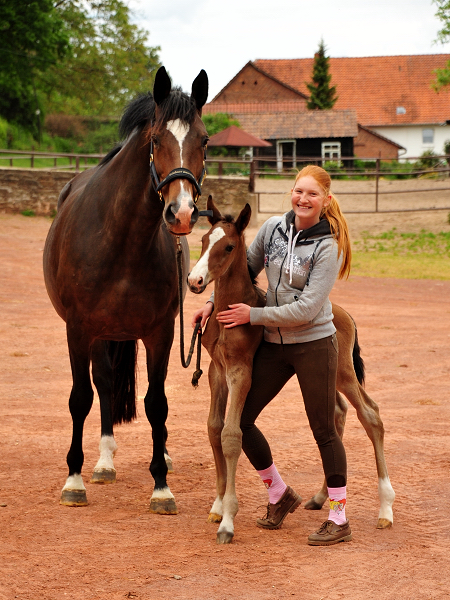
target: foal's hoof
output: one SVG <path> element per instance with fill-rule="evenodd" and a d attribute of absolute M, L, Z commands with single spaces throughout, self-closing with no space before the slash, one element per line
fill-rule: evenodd
<path fill-rule="evenodd" d="M 174 472 L 173 468 L 173 464 L 172 460 L 169 455 L 165 454 L 165 460 L 169 475 L 170 474 Z"/>
<path fill-rule="evenodd" d="M 378 521 L 377 525 L 377 529 L 386 529 L 392 527 L 392 523 L 390 520 L 383 518 L 379 518 Z"/>
<path fill-rule="evenodd" d="M 231 543 L 234 536 L 234 534 L 229 532 L 223 531 L 224 532 L 219 532 L 217 533 L 216 542 L 218 544 L 229 544 Z"/>
<path fill-rule="evenodd" d="M 208 520 L 206 520 L 210 523 L 220 523 L 222 520 L 222 516 L 216 513 L 211 513 L 213 512 L 209 513 Z"/>
<path fill-rule="evenodd" d="M 94 470 L 91 478 L 90 483 L 103 484 L 116 483 L 116 469 L 102 469 L 100 470 Z"/>
<path fill-rule="evenodd" d="M 321 510 L 323 505 L 316 502 L 315 497 L 312 497 L 311 499 L 304 504 L 304 509 L 309 510 Z"/>
<path fill-rule="evenodd" d="M 174 498 L 165 498 L 167 499 L 159 498 L 152 498 L 150 504 L 149 512 L 155 514 L 175 515 L 179 513 L 178 512 Z"/>
<path fill-rule="evenodd" d="M 73 507 L 85 506 L 88 504 L 85 490 L 77 490 L 63 489 L 61 494 L 60 503 L 61 505 Z"/>

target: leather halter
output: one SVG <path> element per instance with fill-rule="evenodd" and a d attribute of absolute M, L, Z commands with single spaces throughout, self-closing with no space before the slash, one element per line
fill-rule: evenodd
<path fill-rule="evenodd" d="M 203 167 L 202 172 L 198 181 L 190 170 L 183 167 L 175 168 L 161 181 L 160 180 L 154 163 L 153 150 L 153 139 L 150 142 L 150 157 L 149 161 L 151 178 L 154 190 L 157 192 L 161 202 L 165 203 L 161 189 L 175 179 L 184 179 L 190 182 L 194 187 L 196 191 L 196 194 L 194 198 L 194 203 L 197 203 L 198 199 L 201 194 L 201 187 L 206 176 L 206 168 L 205 164 L 206 160 L 206 146 L 204 153 Z"/>

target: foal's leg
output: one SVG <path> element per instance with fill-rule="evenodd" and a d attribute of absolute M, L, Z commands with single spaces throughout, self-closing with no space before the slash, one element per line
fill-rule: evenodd
<path fill-rule="evenodd" d="M 152 459 L 150 465 L 150 470 L 155 482 L 154 490 L 150 504 L 150 512 L 158 514 L 178 514 L 174 497 L 167 484 L 167 474 L 168 470 L 164 453 L 167 432 L 165 426 L 168 413 L 168 406 L 164 388 L 170 351 L 173 340 L 173 325 L 165 323 L 165 327 L 155 331 L 151 337 L 142 340 L 147 352 L 147 369 L 149 385 L 144 401 L 146 414 L 152 428 L 153 448 Z"/>
<path fill-rule="evenodd" d="M 227 469 L 225 459 L 222 448 L 221 436 L 224 425 L 225 414 L 228 394 L 228 389 L 225 377 L 221 369 L 217 367 L 212 360 L 209 367 L 208 375 L 211 394 L 211 399 L 210 410 L 208 418 L 208 434 L 214 457 L 216 474 L 216 490 L 217 494 L 208 518 L 208 522 L 221 522 L 223 514 L 223 497 L 225 492 L 227 477 Z"/>
<path fill-rule="evenodd" d="M 61 494 L 60 503 L 67 506 L 83 506 L 87 505 L 86 489 L 82 480 L 81 471 L 84 460 L 84 456 L 82 448 L 82 441 L 84 422 L 93 404 L 93 391 L 89 374 L 90 356 L 90 340 L 81 334 L 78 325 L 67 325 L 67 335 L 73 383 L 69 401 L 69 409 L 72 417 L 73 427 L 72 442 L 67 457 L 67 464 L 69 468 L 69 474 Z"/>
<path fill-rule="evenodd" d="M 237 464 L 242 448 L 242 432 L 240 428 L 240 420 L 244 404 L 251 385 L 252 363 L 246 364 L 243 356 L 240 363 L 232 366 L 228 366 L 226 378 L 230 395 L 230 404 L 225 424 L 221 436 L 223 453 L 225 458 L 227 474 L 226 488 L 223 500 L 223 517 L 217 533 L 217 543 L 230 543 L 234 535 L 234 518 L 238 511 L 238 503 L 235 488 L 235 480 Z"/>
<path fill-rule="evenodd" d="M 345 424 L 348 407 L 347 403 L 338 391 L 336 391 L 335 420 L 335 427 L 338 434 L 341 439 L 343 438 Z M 328 489 L 326 480 L 325 478 L 322 488 L 305 504 L 304 508 L 308 510 L 319 510 L 322 508 L 328 497 Z"/>
<path fill-rule="evenodd" d="M 99 395 L 101 416 L 101 437 L 99 447 L 100 453 L 100 457 L 94 469 L 91 482 L 103 484 L 108 483 L 114 483 L 116 480 L 116 471 L 114 467 L 113 459 L 117 450 L 117 445 L 113 435 L 112 413 L 113 373 L 111 362 L 107 349 L 107 342 L 100 340 L 96 340 L 92 347 L 92 369 L 93 381 Z"/>

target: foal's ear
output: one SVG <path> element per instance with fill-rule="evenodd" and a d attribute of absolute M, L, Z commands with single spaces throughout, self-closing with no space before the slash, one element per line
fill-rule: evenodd
<path fill-rule="evenodd" d="M 208 221 L 209 221 L 211 225 L 214 225 L 218 222 L 223 219 L 223 218 L 220 212 L 214 203 L 214 202 L 211 195 L 208 196 L 207 204 L 207 208 L 208 210 L 212 210 L 213 214 L 212 218 L 208 216 Z"/>
<path fill-rule="evenodd" d="M 245 229 L 248 225 L 250 220 L 251 214 L 251 208 L 249 204 L 247 203 L 236 220 L 235 223 L 236 228 L 239 234 L 241 234 Z"/>
<path fill-rule="evenodd" d="M 201 116 L 201 110 L 206 102 L 208 95 L 208 77 L 205 71 L 202 69 L 199 74 L 193 82 L 192 87 L 191 97 L 194 101 L 196 105 L 198 111 Z"/>
<path fill-rule="evenodd" d="M 161 66 L 158 70 L 156 74 L 155 79 L 153 90 L 153 97 L 155 101 L 156 105 L 160 105 L 169 95 L 171 91 L 171 81 L 164 66 Z"/>

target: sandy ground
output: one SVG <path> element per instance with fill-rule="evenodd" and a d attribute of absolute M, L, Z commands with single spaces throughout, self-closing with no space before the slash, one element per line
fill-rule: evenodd
<path fill-rule="evenodd" d="M 167 378 L 169 446 L 175 469 L 168 482 L 180 508 L 177 516 L 157 516 L 147 512 L 153 484 L 149 471 L 151 432 L 143 408 L 145 357 L 140 352 L 139 415 L 134 423 L 116 428 L 118 482 L 110 487 L 87 484 L 98 457 L 99 407 L 97 400 L 86 423 L 84 475 L 90 506 L 77 509 L 59 506 L 59 495 L 67 474 L 65 458 L 70 443 L 71 421 L 67 405 L 71 382 L 64 326 L 47 299 L 42 277 L 42 251 L 50 220 L 3 214 L 0 218 L 1 379 L 0 384 L 0 600 L 122 599 L 159 600 L 285 599 L 293 597 L 303 600 L 353 600 L 444 599 L 450 596 L 448 507 L 450 503 L 449 371 L 450 313 L 450 282 L 353 278 L 337 283 L 331 299 L 345 307 L 355 318 L 367 371 L 366 389 L 379 405 L 386 430 L 386 454 L 391 480 L 398 497 L 394 505 L 395 522 L 391 530 L 376 530 L 378 505 L 376 472 L 371 443 L 350 408 L 344 440 L 349 462 L 348 511 L 355 540 L 329 548 L 308 547 L 306 537 L 328 516 L 325 509 L 318 513 L 298 509 L 277 532 L 256 529 L 255 518 L 263 514 L 267 493 L 245 458 L 241 456 L 237 480 L 240 509 L 236 519 L 236 538 L 230 546 L 216 546 L 216 526 L 205 522 L 215 494 L 213 461 L 206 430 L 209 396 L 206 374 L 195 391 L 189 383 L 193 372 L 180 367 L 177 332 Z M 296 384 L 290 382 L 259 420 L 270 440 L 278 467 L 286 481 L 307 499 L 320 488 L 322 478 L 321 467 Z M 188 293 L 185 312 L 188 316 L 205 300 Z M 209 361 L 204 355 L 204 372 Z M 191 240 L 198 240 L 201 230 Z"/>

